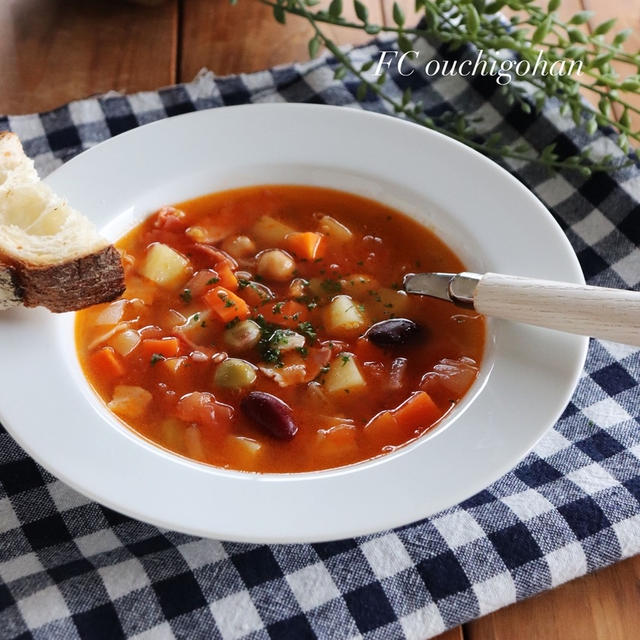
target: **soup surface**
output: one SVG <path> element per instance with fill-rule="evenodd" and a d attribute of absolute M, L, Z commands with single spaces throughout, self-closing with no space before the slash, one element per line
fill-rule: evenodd
<path fill-rule="evenodd" d="M 464 264 L 432 232 L 400 213 L 368 199 L 328 189 L 297 186 L 261 186 L 216 193 L 159 210 L 118 242 L 125 263 L 127 289 L 122 299 L 78 312 L 76 323 L 77 350 L 85 374 L 104 402 L 133 430 L 157 444 L 179 454 L 220 467 L 259 472 L 302 472 L 346 465 L 388 453 L 426 433 L 462 399 L 476 377 L 484 346 L 485 324 L 482 316 L 442 301 L 405 294 L 401 289 L 404 274 L 419 271 L 464 271 Z"/>

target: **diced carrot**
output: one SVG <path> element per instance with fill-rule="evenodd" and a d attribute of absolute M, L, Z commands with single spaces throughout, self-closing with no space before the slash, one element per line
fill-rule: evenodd
<path fill-rule="evenodd" d="M 250 314 L 249 308 L 246 302 L 241 298 L 228 289 L 219 286 L 212 289 L 205 294 L 204 299 L 208 305 L 219 317 L 225 323 L 230 322 L 236 318 L 243 319 L 247 318 Z"/>
<path fill-rule="evenodd" d="M 393 411 L 394 416 L 399 426 L 401 426 L 405 432 L 428 428 L 430 426 L 443 415 L 443 413 L 428 394 L 422 390 L 414 393 Z"/>
<path fill-rule="evenodd" d="M 375 345 L 369 340 L 365 338 L 359 338 L 356 343 L 354 352 L 357 356 L 359 361 L 363 363 L 374 361 L 379 362 L 384 361 L 384 353 L 383 349 Z"/>
<path fill-rule="evenodd" d="M 269 302 L 259 307 L 259 311 L 268 322 L 289 328 L 296 328 L 299 323 L 307 321 L 309 317 L 309 310 L 305 305 L 295 301 L 290 300 L 283 302 Z"/>
<path fill-rule="evenodd" d="M 106 346 L 93 353 L 90 359 L 92 365 L 95 369 L 112 377 L 121 377 L 125 372 L 125 368 L 113 348 L 109 346 Z"/>
<path fill-rule="evenodd" d="M 406 437 L 404 433 L 401 433 L 396 419 L 391 411 L 382 411 L 374 416 L 366 425 L 363 432 L 366 438 L 374 441 L 381 446 L 398 444 Z"/>
<path fill-rule="evenodd" d="M 324 235 L 316 232 L 296 232 L 287 235 L 286 240 L 288 247 L 297 257 L 302 259 L 313 260 L 320 257 L 324 254 L 326 245 Z"/>
<path fill-rule="evenodd" d="M 146 357 L 150 358 L 155 354 L 156 354 L 166 357 L 174 357 L 178 355 L 180 346 L 179 338 L 173 337 L 165 337 L 158 339 L 145 339 L 141 342 L 140 349 L 142 354 Z"/>
<path fill-rule="evenodd" d="M 219 285 L 231 291 L 236 291 L 238 288 L 238 281 L 236 277 L 228 263 L 224 262 L 216 265 L 216 270 L 218 274 L 219 281 Z"/>

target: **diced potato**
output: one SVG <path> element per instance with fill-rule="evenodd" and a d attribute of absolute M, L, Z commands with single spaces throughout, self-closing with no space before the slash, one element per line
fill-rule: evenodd
<path fill-rule="evenodd" d="M 230 458 L 236 460 L 240 459 L 243 467 L 246 469 L 252 469 L 256 465 L 262 446 L 260 443 L 253 439 L 241 436 L 236 436 L 230 435 L 225 439 L 226 450 Z"/>
<path fill-rule="evenodd" d="M 112 399 L 107 406 L 115 413 L 122 417 L 129 418 L 136 418 L 141 416 L 146 410 L 152 399 L 152 394 L 148 391 L 139 386 L 119 385 L 115 387 Z"/>
<path fill-rule="evenodd" d="M 167 245 L 160 243 L 153 243 L 149 249 L 139 270 L 142 275 L 164 288 L 172 288 L 185 281 L 190 274 L 190 265 L 189 260 Z"/>
<path fill-rule="evenodd" d="M 336 295 L 324 310 L 324 317 L 325 327 L 328 333 L 333 336 L 339 337 L 352 335 L 365 329 L 367 325 L 366 319 L 362 310 L 356 302 L 348 295 Z"/>
<path fill-rule="evenodd" d="M 343 393 L 362 389 L 367 385 L 358 367 L 353 354 L 343 352 L 337 356 L 331 364 L 324 381 L 325 390 L 329 393 Z"/>
<path fill-rule="evenodd" d="M 403 291 L 397 291 L 390 288 L 381 288 L 376 290 L 375 294 L 369 296 L 369 300 L 366 304 L 367 308 L 373 316 L 377 318 L 400 317 L 406 314 L 409 304 L 409 299 L 407 294 Z"/>
<path fill-rule="evenodd" d="M 251 229 L 250 235 L 256 239 L 259 244 L 263 246 L 274 247 L 283 246 L 285 237 L 289 234 L 295 232 L 295 229 L 283 223 L 268 215 L 263 215 L 255 222 Z"/>
<path fill-rule="evenodd" d="M 161 360 L 160 364 L 163 369 L 169 372 L 173 375 L 175 375 L 179 372 L 181 368 L 187 364 L 188 360 L 187 356 L 180 356 L 178 357 L 171 357 Z"/>
<path fill-rule="evenodd" d="M 163 420 L 161 424 L 159 433 L 160 437 L 160 442 L 166 447 L 171 450 L 179 453 L 183 453 L 185 448 L 184 437 L 186 427 L 186 423 L 174 417 L 170 417 Z"/>
<path fill-rule="evenodd" d="M 156 287 L 150 287 L 148 281 L 136 275 L 128 275 L 126 289 L 123 295 L 123 297 L 129 300 L 141 300 L 146 305 L 151 305 L 155 299 Z"/>
<path fill-rule="evenodd" d="M 351 231 L 347 227 L 330 216 L 325 215 L 320 218 L 319 230 L 329 236 L 333 240 L 342 243 L 348 242 L 352 239 L 353 235 Z"/>
<path fill-rule="evenodd" d="M 190 426 L 185 429 L 184 436 L 186 452 L 189 457 L 200 461 L 206 461 L 206 456 L 203 444 L 200 430 L 198 426 Z"/>
<path fill-rule="evenodd" d="M 124 357 L 128 355 L 137 347 L 141 340 L 140 336 L 137 331 L 129 329 L 118 333 L 110 339 L 109 343 L 115 350 L 119 354 Z"/>
<path fill-rule="evenodd" d="M 340 280 L 340 283 L 344 292 L 359 300 L 366 301 L 371 297 L 370 291 L 377 291 L 380 285 L 377 280 L 366 274 L 352 274 Z"/>

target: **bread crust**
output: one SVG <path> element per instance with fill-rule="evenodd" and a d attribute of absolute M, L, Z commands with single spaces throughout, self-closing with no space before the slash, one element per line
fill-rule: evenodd
<path fill-rule="evenodd" d="M 43 306 L 54 312 L 75 311 L 96 304 L 113 300 L 119 297 L 125 291 L 124 273 L 120 254 L 114 246 L 109 245 L 96 252 L 71 260 L 52 265 L 36 266 L 18 262 L 13 265 L 13 275 L 16 295 L 21 297 L 21 303 L 27 307 Z"/>
<path fill-rule="evenodd" d="M 9 309 L 20 305 L 22 301 L 22 292 L 18 283 L 15 269 L 7 264 L 0 262 L 0 311 Z"/>

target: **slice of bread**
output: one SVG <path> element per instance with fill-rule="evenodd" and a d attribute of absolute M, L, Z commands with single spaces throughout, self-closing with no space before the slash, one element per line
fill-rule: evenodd
<path fill-rule="evenodd" d="M 32 161 L 25 154 L 17 136 L 9 132 L 0 132 L 0 310 L 21 304 L 28 307 L 44 306 L 55 312 L 71 311 L 118 298 L 124 291 L 124 273 L 119 252 L 99 235 L 93 224 L 39 180 Z"/>

